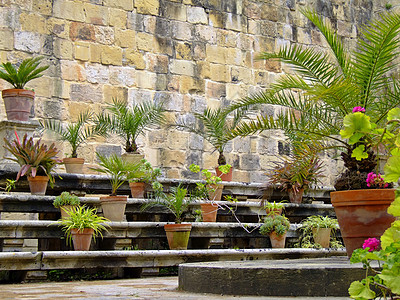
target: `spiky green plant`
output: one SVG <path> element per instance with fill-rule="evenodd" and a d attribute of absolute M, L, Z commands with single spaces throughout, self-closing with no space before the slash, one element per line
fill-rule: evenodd
<path fill-rule="evenodd" d="M 80 204 L 80 199 L 76 195 L 72 195 L 68 192 L 64 191 L 59 196 L 55 197 L 54 202 L 53 200 L 53 205 L 55 208 L 59 208 L 64 205 L 67 205 L 76 206 Z"/>
<path fill-rule="evenodd" d="M 264 219 L 264 223 L 263 224 L 260 228 L 259 230 L 261 234 L 265 235 L 269 235 L 271 232 L 275 232 L 278 236 L 280 236 L 284 234 L 288 231 L 290 227 L 290 223 L 287 217 L 279 215 L 276 215 L 272 216 L 268 216 Z"/>
<path fill-rule="evenodd" d="M 147 208 L 159 205 L 165 206 L 175 217 L 175 223 L 179 224 L 182 222 L 184 213 L 193 199 L 191 197 L 187 198 L 188 194 L 188 190 L 180 185 L 177 187 L 171 187 L 170 193 L 164 193 L 162 184 L 158 182 L 154 182 L 153 187 L 155 198 L 151 200 L 147 203 L 142 206 L 142 210 L 146 210 Z"/>
<path fill-rule="evenodd" d="M 36 57 L 34 58 L 30 58 L 23 60 L 19 67 L 14 66 L 9 62 L 4 63 L 1 65 L 2 69 L 0 72 L 0 78 L 12 84 L 14 88 L 19 89 L 23 89 L 28 82 L 32 80 L 43 76 L 43 72 L 50 66 L 45 66 L 39 67 L 40 62 L 44 57 Z"/>
<path fill-rule="evenodd" d="M 110 196 L 114 196 L 117 195 L 117 190 L 123 183 L 127 181 L 127 174 L 132 171 L 136 170 L 138 164 L 131 163 L 124 160 L 120 157 L 115 154 L 113 154 L 107 157 L 96 152 L 97 158 L 98 158 L 100 167 L 91 167 L 90 169 L 110 176 L 110 181 L 112 189 Z"/>
<path fill-rule="evenodd" d="M 199 135 L 209 142 L 219 154 L 218 161 L 218 166 L 226 165 L 226 159 L 223 153 L 227 143 L 236 137 L 231 134 L 238 126 L 245 115 L 245 110 L 241 109 L 236 110 L 232 113 L 228 108 L 224 109 L 220 108 L 215 109 L 207 108 L 201 113 L 193 113 L 197 121 L 195 125 L 183 120 L 177 122 L 176 126 L 179 128 L 185 129 L 192 133 Z"/>
<path fill-rule="evenodd" d="M 112 103 L 107 105 L 106 110 L 110 113 L 102 113 L 98 115 L 95 121 L 99 126 L 105 126 L 109 131 L 118 135 L 125 141 L 125 151 L 129 153 L 134 153 L 138 152 L 138 149 L 136 141 L 139 135 L 141 135 L 150 128 L 164 123 L 165 120 L 163 104 L 155 104 L 151 102 L 145 102 L 137 104 L 130 108 L 128 106 L 124 101 L 114 98 Z"/>
<path fill-rule="evenodd" d="M 391 75 L 398 66 L 394 62 L 399 52 L 399 45 L 400 15 L 388 13 L 382 15 L 379 20 L 372 21 L 366 26 L 362 30 L 355 49 L 346 49 L 337 33 L 331 28 L 328 22 L 311 10 L 307 10 L 302 13 L 317 27 L 325 38 L 329 49 L 322 51 L 320 47 L 305 47 L 294 44 L 284 47 L 276 53 L 262 53 L 260 58 L 268 60 L 272 59 L 292 66 L 296 74 L 287 74 L 279 78 L 275 84 L 265 91 L 242 100 L 231 108 L 246 107 L 259 104 L 281 105 L 287 109 L 281 111 L 276 118 L 265 115 L 259 115 L 257 119 L 239 126 L 234 134 L 243 136 L 271 129 L 282 129 L 290 138 L 305 142 L 312 140 L 325 140 L 327 146 L 343 147 L 342 157 L 349 172 L 370 172 L 376 167 L 376 158 L 371 148 L 368 158 L 359 161 L 351 157 L 351 151 L 358 145 L 350 145 L 339 137 L 339 132 L 342 127 L 344 118 L 356 106 L 364 107 L 371 117 L 371 121 L 379 125 L 383 122 L 386 115 L 390 109 L 400 104 L 400 83 L 399 79 Z"/>
<path fill-rule="evenodd" d="M 93 113 L 88 111 L 84 111 L 79 114 L 78 119 L 76 123 L 68 123 L 66 127 L 64 127 L 61 121 L 57 120 L 50 119 L 44 120 L 40 120 L 40 124 L 43 130 L 48 130 L 56 133 L 61 141 L 67 141 L 70 145 L 72 149 L 71 155 L 72 159 L 77 157 L 77 150 L 80 145 L 86 142 L 88 138 L 94 137 L 98 135 L 104 134 L 104 127 L 91 125 L 87 124 L 92 121 Z"/>
<path fill-rule="evenodd" d="M 28 140 L 27 134 L 25 134 L 21 143 L 17 134 L 15 131 L 16 139 L 10 143 L 5 137 L 4 140 L 5 144 L 3 147 L 9 151 L 16 158 L 7 158 L 18 163 L 21 167 L 17 175 L 16 181 L 22 176 L 27 175 L 33 177 L 37 175 L 47 175 L 50 179 L 50 184 L 54 184 L 54 179 L 51 174 L 51 172 L 60 161 L 57 157 L 58 151 L 53 142 L 50 146 L 41 143 L 41 140 L 34 142 L 31 136 Z"/>
<path fill-rule="evenodd" d="M 68 215 L 68 218 L 62 219 L 58 222 L 67 236 L 67 241 L 70 243 L 72 239 L 71 229 L 78 229 L 78 231 L 83 231 L 84 228 L 90 228 L 94 230 L 93 239 L 100 235 L 102 238 L 102 231 L 105 230 L 107 231 L 108 224 L 105 223 L 110 221 L 105 218 L 96 215 L 97 210 L 94 208 L 89 208 L 84 205 L 77 207 L 73 210 L 66 211 Z"/>

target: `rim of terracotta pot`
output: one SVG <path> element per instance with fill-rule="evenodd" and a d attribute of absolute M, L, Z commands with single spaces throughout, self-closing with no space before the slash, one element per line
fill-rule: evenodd
<path fill-rule="evenodd" d="M 79 164 L 84 164 L 85 159 L 83 158 L 76 158 L 66 157 L 64 158 L 63 159 L 63 163 L 67 163 L 68 165 L 68 163 Z"/>
<path fill-rule="evenodd" d="M 23 89 L 4 89 L 6 90 L 2 90 L 2 96 L 5 97 L 22 96 L 33 98 L 34 98 L 35 94 L 35 92 L 31 90 Z"/>
<path fill-rule="evenodd" d="M 358 190 L 354 190 L 340 191 L 331 192 L 331 201 L 332 205 L 338 207 L 342 206 L 361 205 L 365 204 L 372 205 L 376 205 L 389 204 L 393 201 L 394 197 L 395 189 L 362 189 Z"/>
<path fill-rule="evenodd" d="M 119 195 L 115 196 L 104 196 L 100 197 L 100 202 L 107 202 L 122 201 L 126 201 L 127 203 L 128 196 L 124 195 Z"/>
<path fill-rule="evenodd" d="M 174 224 L 165 224 L 164 227 L 165 231 L 187 231 L 191 230 L 192 226 L 192 224 L 188 223 L 182 223 L 178 224 L 172 223 Z"/>

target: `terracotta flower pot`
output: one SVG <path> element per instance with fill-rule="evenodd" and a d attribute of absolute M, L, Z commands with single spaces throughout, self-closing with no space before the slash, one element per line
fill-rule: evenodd
<path fill-rule="evenodd" d="M 220 201 L 222 197 L 222 194 L 224 186 L 225 185 L 219 184 L 215 185 L 211 185 L 211 187 L 216 191 L 209 193 L 209 199 L 215 201 Z"/>
<path fill-rule="evenodd" d="M 69 173 L 83 174 L 84 159 L 82 158 L 63 158 L 63 162 L 65 166 L 66 172 Z"/>
<path fill-rule="evenodd" d="M 143 182 L 129 182 L 129 186 L 131 190 L 131 192 L 132 198 L 136 198 L 143 199 L 144 197 L 145 190 L 146 184 Z"/>
<path fill-rule="evenodd" d="M 233 174 L 233 170 L 232 166 L 230 170 L 227 174 L 223 174 L 218 168 L 218 167 L 214 170 L 216 170 L 216 175 L 222 179 L 222 181 L 232 181 Z"/>
<path fill-rule="evenodd" d="M 367 189 L 365 190 L 355 190 L 331 192 L 331 201 L 335 211 L 348 256 L 350 257 L 354 249 L 361 248 L 365 239 L 372 238 L 379 238 L 395 219 L 395 218 L 387 213 L 387 209 L 395 197 L 395 193 L 394 189 Z"/>
<path fill-rule="evenodd" d="M 8 120 L 28 121 L 31 113 L 31 107 L 32 109 L 35 94 L 33 91 L 22 89 L 7 89 L 2 91 L 2 96 L 4 103 Z"/>
<path fill-rule="evenodd" d="M 324 248 L 329 248 L 330 242 L 331 228 L 314 228 L 312 229 L 314 242 L 319 244 Z"/>
<path fill-rule="evenodd" d="M 285 248 L 285 244 L 286 238 L 287 233 L 284 234 L 279 236 L 275 232 L 271 232 L 269 236 L 270 238 L 272 248 Z"/>
<path fill-rule="evenodd" d="M 46 192 L 49 179 L 49 177 L 47 176 L 38 176 L 38 175 L 34 177 L 28 176 L 27 178 L 29 183 L 30 191 L 32 195 L 45 195 Z"/>
<path fill-rule="evenodd" d="M 201 206 L 201 210 L 203 222 L 216 222 L 218 206 L 214 203 L 202 203 Z"/>
<path fill-rule="evenodd" d="M 128 196 L 107 196 L 105 197 L 100 197 L 100 201 L 104 217 L 110 220 L 111 221 L 115 221 L 119 222 L 124 221 L 125 211 Z"/>
<path fill-rule="evenodd" d="M 165 224 L 164 227 L 167 236 L 169 247 L 172 250 L 186 250 L 187 248 L 188 243 L 191 229 L 192 225 L 190 224 Z"/>
<path fill-rule="evenodd" d="M 289 197 L 289 201 L 292 203 L 301 204 L 302 202 L 303 195 L 304 193 L 304 189 L 302 188 L 303 189 L 298 189 L 300 190 L 296 193 L 293 189 L 289 189 L 288 191 Z"/>
<path fill-rule="evenodd" d="M 71 230 L 71 234 L 75 251 L 88 251 L 90 248 L 91 241 L 94 231 L 92 228 L 85 228 L 81 231 L 77 231 L 79 230 L 74 228 L 72 229 Z"/>
<path fill-rule="evenodd" d="M 69 217 L 68 212 L 75 210 L 75 207 L 77 206 L 69 205 L 63 205 L 60 207 L 61 217 L 63 219 L 67 219 Z"/>

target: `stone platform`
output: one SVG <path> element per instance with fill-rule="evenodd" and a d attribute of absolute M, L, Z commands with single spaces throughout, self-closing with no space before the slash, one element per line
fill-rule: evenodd
<path fill-rule="evenodd" d="M 352 281 L 362 279 L 365 274 L 361 264 L 350 264 L 348 257 L 331 257 L 328 258 L 273 260 L 268 260 L 233 262 L 223 261 L 217 262 L 189 263 L 179 265 L 179 288 L 187 292 L 208 293 L 230 295 L 279 296 L 330 297 L 348 297 L 348 288 Z"/>

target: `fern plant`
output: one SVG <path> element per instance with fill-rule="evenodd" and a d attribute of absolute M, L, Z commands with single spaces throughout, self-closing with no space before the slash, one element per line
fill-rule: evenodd
<path fill-rule="evenodd" d="M 185 129 L 192 133 L 199 135 L 211 144 L 219 154 L 218 161 L 218 166 L 226 165 L 226 159 L 223 153 L 228 142 L 235 138 L 232 133 L 238 126 L 245 115 L 245 109 L 238 109 L 232 112 L 228 108 L 224 109 L 220 108 L 215 109 L 207 108 L 201 113 L 194 113 L 194 116 L 197 122 L 194 124 L 182 120 L 177 122 L 176 126 L 179 128 Z"/>
<path fill-rule="evenodd" d="M 345 49 L 341 39 L 331 27 L 328 22 L 311 10 L 306 10 L 302 13 L 319 29 L 326 41 L 329 48 L 324 52 L 318 47 L 305 47 L 293 44 L 282 48 L 276 53 L 262 53 L 259 58 L 269 60 L 275 60 L 288 64 L 293 67 L 295 74 L 288 74 L 281 77 L 267 90 L 238 102 L 232 109 L 262 104 L 280 105 L 286 108 L 279 113 L 276 118 L 264 115 L 259 115 L 256 120 L 238 126 L 233 136 L 253 134 L 264 130 L 283 129 L 289 138 L 306 143 L 311 140 L 322 140 L 325 147 L 338 147 L 343 150 L 342 155 L 345 165 L 348 169 L 347 177 L 354 174 L 359 178 L 361 172 L 364 176 L 364 182 L 367 173 L 373 171 L 376 166 L 376 158 L 373 149 L 368 149 L 368 158 L 359 161 L 351 156 L 352 150 L 358 145 L 350 145 L 339 137 L 339 133 L 342 126 L 344 117 L 355 107 L 360 106 L 366 109 L 371 117 L 371 121 L 379 125 L 382 124 L 389 110 L 400 104 L 400 80 L 391 75 L 397 66 L 395 60 L 398 56 L 399 42 L 398 35 L 400 31 L 400 15 L 389 13 L 382 15 L 380 19 L 371 22 L 363 28 L 355 50 Z"/>
<path fill-rule="evenodd" d="M 0 73 L 0 78 L 12 84 L 15 89 L 24 89 L 25 85 L 30 81 L 43 76 L 43 72 L 48 69 L 49 66 L 45 66 L 39 67 L 41 61 L 44 57 L 36 57 L 34 58 L 30 58 L 23 60 L 19 67 L 13 66 L 10 62 L 2 63 Z"/>
<path fill-rule="evenodd" d="M 112 103 L 107 105 L 106 110 L 108 113 L 100 113 L 95 120 L 98 126 L 107 128 L 107 130 L 120 136 L 125 141 L 125 151 L 129 153 L 138 153 L 138 147 L 136 141 L 139 135 L 143 135 L 145 131 L 152 127 L 165 123 L 164 109 L 162 104 L 155 104 L 151 102 L 145 102 L 135 105 L 130 109 L 126 103 L 126 102 L 114 98 Z"/>

